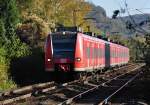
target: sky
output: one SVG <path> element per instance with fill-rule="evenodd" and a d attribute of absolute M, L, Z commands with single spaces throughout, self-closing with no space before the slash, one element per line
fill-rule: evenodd
<path fill-rule="evenodd" d="M 132 14 L 130 15 L 134 14 L 149 13 L 150 15 L 150 0 L 88 0 L 87 1 L 94 3 L 95 5 L 103 7 L 106 11 L 107 16 L 112 17 L 113 11 L 118 9 L 121 10 L 121 8 L 124 9 L 128 10 L 128 13 L 127 11 L 124 13 L 119 14 L 122 16 L 127 16 L 129 11 L 129 14 Z M 126 9 L 125 2 L 126 1 L 127 5 L 127 7 Z M 137 9 L 139 10 L 136 10 Z"/>

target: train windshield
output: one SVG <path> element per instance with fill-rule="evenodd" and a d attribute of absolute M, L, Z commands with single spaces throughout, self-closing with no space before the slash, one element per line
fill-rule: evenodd
<path fill-rule="evenodd" d="M 76 39 L 76 35 L 74 34 L 72 35 L 52 35 L 53 50 L 53 54 L 54 58 L 68 58 L 73 59 L 74 57 L 75 47 Z"/>

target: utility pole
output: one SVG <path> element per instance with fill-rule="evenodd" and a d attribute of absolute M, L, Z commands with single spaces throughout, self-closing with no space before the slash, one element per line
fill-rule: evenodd
<path fill-rule="evenodd" d="M 77 10 L 73 10 L 73 25 L 76 26 L 76 14 Z"/>

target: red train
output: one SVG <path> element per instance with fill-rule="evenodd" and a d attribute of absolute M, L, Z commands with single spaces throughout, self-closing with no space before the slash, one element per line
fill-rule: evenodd
<path fill-rule="evenodd" d="M 94 71 L 99 70 L 113 66 L 123 65 L 128 63 L 129 59 L 129 50 L 127 47 L 117 44 L 107 41 L 91 36 L 84 34 L 80 32 L 76 32 L 64 31 L 63 32 L 59 31 L 61 32 L 56 32 L 49 35 L 48 36 L 46 40 L 45 47 L 45 67 L 46 71 L 53 72 L 53 71 L 70 72 L 90 72 Z"/>

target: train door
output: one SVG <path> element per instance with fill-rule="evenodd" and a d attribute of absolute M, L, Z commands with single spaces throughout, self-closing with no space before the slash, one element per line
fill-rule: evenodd
<path fill-rule="evenodd" d="M 106 61 L 105 56 L 105 43 L 103 43 L 102 46 L 102 52 L 101 50 L 102 54 L 101 52 L 101 58 L 103 67 L 107 66 L 105 64 L 105 59 Z"/>
<path fill-rule="evenodd" d="M 95 65 L 94 63 L 96 69 L 98 67 L 97 63 L 98 65 L 98 58 L 97 54 L 98 56 L 97 52 L 98 54 L 97 48 L 98 50 L 98 43 L 95 43 L 94 52 L 94 53 Z"/>
<path fill-rule="evenodd" d="M 85 57 L 84 55 L 85 60 L 84 65 L 85 63 L 85 67 L 89 68 L 90 66 L 90 45 L 89 41 L 86 40 L 88 39 L 84 39 L 84 53 Z"/>
<path fill-rule="evenodd" d="M 117 55 L 118 57 L 117 53 L 118 55 L 117 50 L 117 46 L 115 46 L 115 64 L 116 66 L 118 64 Z"/>
<path fill-rule="evenodd" d="M 114 45 L 110 46 L 110 65 L 113 65 L 113 46 Z"/>
<path fill-rule="evenodd" d="M 116 47 L 117 55 L 116 59 L 117 63 L 118 66 L 119 63 L 119 52 L 118 47 Z"/>
<path fill-rule="evenodd" d="M 94 43 L 92 41 L 90 45 L 91 45 L 90 49 L 91 47 L 90 51 L 91 55 L 90 56 L 90 65 L 92 68 L 93 70 L 94 66 Z"/>
<path fill-rule="evenodd" d="M 109 67 L 110 65 L 110 44 L 106 43 L 105 44 L 105 67 Z"/>

